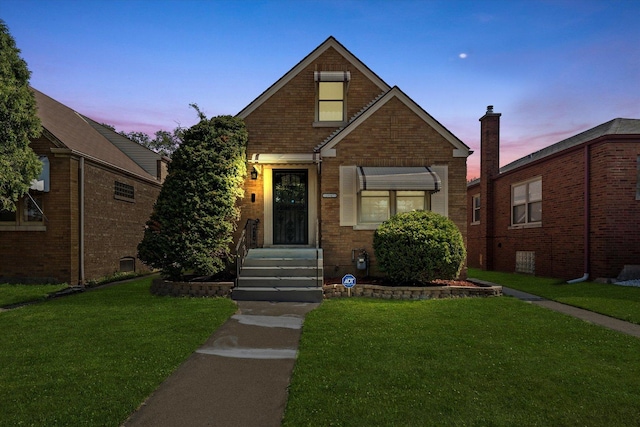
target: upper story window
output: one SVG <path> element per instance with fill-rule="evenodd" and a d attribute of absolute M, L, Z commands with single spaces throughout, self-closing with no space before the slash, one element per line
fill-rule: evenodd
<path fill-rule="evenodd" d="M 341 125 L 346 119 L 346 97 L 348 86 L 350 79 L 350 72 L 339 71 L 334 73 L 334 71 L 328 72 L 314 72 L 314 76 L 317 86 L 316 125 Z"/>
<path fill-rule="evenodd" d="M 480 221 L 480 196 L 479 194 L 472 196 L 472 224 L 478 224 Z"/>
<path fill-rule="evenodd" d="M 541 178 L 537 178 L 528 182 L 517 184 L 512 186 L 512 226 L 534 224 L 540 224 L 542 221 L 542 182 Z"/>

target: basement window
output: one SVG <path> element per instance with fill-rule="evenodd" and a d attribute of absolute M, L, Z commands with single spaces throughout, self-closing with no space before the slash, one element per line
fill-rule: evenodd
<path fill-rule="evenodd" d="M 134 186 L 126 184 L 121 182 L 115 181 L 114 186 L 114 198 L 118 200 L 133 202 L 135 201 Z"/>
<path fill-rule="evenodd" d="M 135 272 L 135 258 L 133 257 L 124 257 L 120 259 L 119 264 L 119 271 L 122 272 Z"/>

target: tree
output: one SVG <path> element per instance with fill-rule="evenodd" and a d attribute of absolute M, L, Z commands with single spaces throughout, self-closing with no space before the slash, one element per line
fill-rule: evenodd
<path fill-rule="evenodd" d="M 32 181 L 38 177 L 42 169 L 42 165 L 37 156 L 29 146 L 30 139 L 38 137 L 41 131 L 41 124 L 37 114 L 35 97 L 29 86 L 30 72 L 25 61 L 19 56 L 20 51 L 17 47 L 4 21 L 0 20 L 0 210 L 15 211 L 18 199 L 28 192 Z"/>
<path fill-rule="evenodd" d="M 143 239 L 138 246 L 138 256 L 145 264 L 161 269 L 164 276 L 176 280 L 189 271 L 199 275 L 213 275 L 225 269 L 231 257 L 231 246 L 239 212 L 236 202 L 238 198 L 243 196 L 243 184 L 246 173 L 246 151 L 247 133 L 243 120 L 229 116 L 221 116 L 208 119 L 194 105 L 200 116 L 200 122 L 184 131 L 182 143 L 173 154 L 168 173 L 149 220 L 147 221 Z"/>

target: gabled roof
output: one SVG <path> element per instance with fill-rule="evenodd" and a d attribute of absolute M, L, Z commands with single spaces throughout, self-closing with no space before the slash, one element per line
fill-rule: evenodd
<path fill-rule="evenodd" d="M 361 72 L 384 92 L 389 90 L 390 86 L 386 83 L 353 54 L 349 51 L 332 36 L 331 36 L 320 45 L 271 86 L 260 95 L 245 108 L 236 115 L 244 119 L 252 112 L 279 90 L 327 50 L 331 48 L 335 49 L 338 53 L 344 57 L 357 69 Z"/>
<path fill-rule="evenodd" d="M 37 90 L 32 88 L 37 103 L 38 113 L 46 135 L 53 139 L 54 143 L 62 148 L 67 148 L 86 157 L 149 180 L 156 180 L 155 174 L 150 174 L 100 133 L 80 114 Z"/>
<path fill-rule="evenodd" d="M 93 128 L 130 158 L 147 172 L 153 176 L 157 176 L 158 161 L 162 159 L 161 155 L 138 143 L 85 116 L 82 116 Z"/>
<path fill-rule="evenodd" d="M 512 162 L 499 169 L 501 173 L 507 172 L 556 153 L 596 139 L 606 135 L 622 135 L 635 134 L 640 135 L 640 119 L 632 119 L 616 118 L 549 146 Z"/>
<path fill-rule="evenodd" d="M 433 128 L 453 146 L 454 152 L 454 157 L 468 157 L 470 154 L 469 147 L 460 140 L 416 103 L 395 85 L 391 90 L 380 95 L 358 113 L 344 126 L 333 133 L 328 138 L 315 148 L 315 152 L 320 152 L 322 156 L 334 156 L 334 147 L 361 124 L 388 102 L 395 98 L 399 100 L 409 108 L 423 120 Z"/>
<path fill-rule="evenodd" d="M 503 174 L 544 158 L 587 142 L 589 142 L 608 135 L 640 135 L 640 119 L 634 119 L 616 118 L 592 128 L 546 147 L 514 161 L 500 168 L 499 172 Z M 468 187 L 479 184 L 482 177 L 467 182 Z"/>

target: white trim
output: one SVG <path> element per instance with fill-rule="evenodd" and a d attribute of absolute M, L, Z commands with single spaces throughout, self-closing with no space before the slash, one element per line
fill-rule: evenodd
<path fill-rule="evenodd" d="M 302 165 L 295 167 L 289 164 L 283 165 L 265 164 L 263 168 L 264 225 L 264 246 L 269 247 L 274 246 L 273 239 L 273 169 L 284 170 L 288 169 L 295 170 L 307 169 L 308 173 L 308 244 L 302 247 L 316 247 L 316 228 L 318 224 L 318 179 L 317 168 L 312 165 Z"/>

